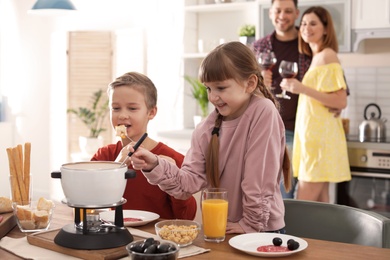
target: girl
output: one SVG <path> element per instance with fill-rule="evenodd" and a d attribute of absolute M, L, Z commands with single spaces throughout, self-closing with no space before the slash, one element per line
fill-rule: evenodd
<path fill-rule="evenodd" d="M 126 139 L 110 145 L 100 148 L 92 158 L 93 161 L 113 161 L 124 160 L 129 151 L 128 150 L 129 145 L 123 148 L 125 142 L 136 141 L 147 131 L 148 122 L 154 118 L 157 112 L 157 91 L 153 83 L 149 78 L 142 74 L 134 72 L 130 72 L 119 77 L 108 86 L 110 117 L 111 123 L 114 128 L 120 125 L 125 125 L 126 129 Z M 123 197 L 127 199 L 127 203 L 123 205 L 123 209 L 144 210 L 154 212 L 167 219 L 194 219 L 196 212 L 196 201 L 194 197 L 189 196 L 184 200 L 174 198 L 161 190 L 156 186 L 150 185 L 142 173 L 138 171 L 136 178 L 128 180 Z M 171 148 L 162 143 L 147 137 L 142 144 L 143 148 L 156 155 L 169 157 L 177 167 L 181 166 L 184 156 Z"/>
<path fill-rule="evenodd" d="M 164 159 L 157 157 L 145 149 L 138 149 L 130 159 L 134 169 L 142 169 L 144 174 L 150 183 L 159 185 L 161 189 L 178 198 L 184 199 L 206 187 L 220 187 L 228 189 L 228 199 L 229 203 L 227 233 L 244 233 L 269 231 L 280 232 L 284 227 L 284 206 L 279 186 L 283 172 L 286 185 L 290 186 L 289 169 L 290 163 L 286 152 L 284 126 L 276 106 L 276 102 L 263 83 L 259 66 L 253 52 L 246 46 L 239 42 L 230 42 L 219 46 L 210 53 L 201 64 L 200 73 L 200 79 L 207 88 L 209 101 L 215 106 L 215 110 L 202 122 L 197 126 L 192 135 L 191 146 L 185 158 L 181 169 Z"/>
<path fill-rule="evenodd" d="M 342 109 L 346 107 L 347 101 L 346 85 L 340 63 L 337 56 L 338 44 L 331 17 L 328 11 L 322 7 L 311 7 L 302 14 L 299 39 L 299 51 L 304 54 L 312 56 L 312 61 L 308 70 L 304 76 L 302 83 L 295 79 L 283 79 L 280 86 L 289 92 L 300 94 L 298 103 L 293 150 L 293 173 L 299 179 L 297 195 L 298 199 L 329 202 L 329 182 L 339 182 L 351 180 L 345 135 L 340 117 L 336 117 L 329 111 L 328 107 Z"/>

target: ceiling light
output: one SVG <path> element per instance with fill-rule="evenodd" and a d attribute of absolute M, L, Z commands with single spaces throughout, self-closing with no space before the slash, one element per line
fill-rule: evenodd
<path fill-rule="evenodd" d="M 75 7 L 70 0 L 37 0 L 32 9 L 27 12 L 30 14 L 34 14 L 51 15 L 64 14 L 77 9 Z"/>

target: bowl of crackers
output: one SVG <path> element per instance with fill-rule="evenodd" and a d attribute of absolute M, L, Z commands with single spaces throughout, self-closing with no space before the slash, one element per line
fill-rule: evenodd
<path fill-rule="evenodd" d="M 42 197 L 36 201 L 31 201 L 26 203 L 18 202 L 12 202 L 13 213 L 15 217 L 17 225 L 22 232 L 35 232 L 39 231 L 48 230 L 52 217 L 55 205 L 52 201 Z"/>
<path fill-rule="evenodd" d="M 184 247 L 192 244 L 197 237 L 201 229 L 201 225 L 197 222 L 188 220 L 174 219 L 176 220 L 165 220 L 155 223 L 155 229 L 156 233 L 161 239 L 168 240 L 174 242 L 180 246 L 178 247 Z"/>

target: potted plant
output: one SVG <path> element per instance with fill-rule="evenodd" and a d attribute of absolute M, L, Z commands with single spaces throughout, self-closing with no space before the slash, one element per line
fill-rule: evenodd
<path fill-rule="evenodd" d="M 255 39 L 255 25 L 247 24 L 246 24 L 239 28 L 239 39 L 243 44 L 250 45 Z"/>
<path fill-rule="evenodd" d="M 77 116 L 85 125 L 89 131 L 89 136 L 79 136 L 79 145 L 82 152 L 88 154 L 93 154 L 98 148 L 103 146 L 103 139 L 100 135 L 100 133 L 107 130 L 103 127 L 108 111 L 108 99 L 103 95 L 103 91 L 101 89 L 93 93 L 90 107 L 78 107 L 77 109 L 71 108 L 67 109 L 67 113 L 73 114 Z"/>
<path fill-rule="evenodd" d="M 209 103 L 207 91 L 206 87 L 197 79 L 186 75 L 184 77 L 187 82 L 191 85 L 191 90 L 192 96 L 196 101 L 201 111 L 200 115 L 195 115 L 194 117 L 194 121 L 195 125 L 208 115 L 208 105 Z"/>

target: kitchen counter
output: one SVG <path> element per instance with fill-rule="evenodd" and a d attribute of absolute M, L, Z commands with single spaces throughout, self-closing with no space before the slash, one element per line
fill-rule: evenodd
<path fill-rule="evenodd" d="M 348 141 L 347 139 L 347 146 L 350 148 L 362 148 L 366 149 L 385 150 L 389 150 L 390 144 L 389 142 L 380 142 L 382 143 L 376 142 L 366 142 L 352 141 Z"/>
<path fill-rule="evenodd" d="M 381 142 L 360 142 L 359 140 L 359 136 L 355 135 L 348 135 L 347 138 L 347 144 L 349 148 L 358 148 L 371 149 L 388 150 L 390 145 L 390 139 L 388 138 L 385 140 Z"/>
<path fill-rule="evenodd" d="M 183 154 L 187 154 L 186 153 L 190 147 L 192 133 L 194 129 L 181 129 L 183 130 L 179 130 L 163 131 L 157 132 L 158 138 L 158 140 L 166 144 L 172 148 Z"/>
<path fill-rule="evenodd" d="M 308 243 L 308 247 L 303 251 L 289 256 L 288 259 L 349 259 L 388 259 L 390 253 L 390 249 L 372 247 L 334 242 L 311 239 L 305 239 Z M 259 259 L 258 257 L 252 256 L 237 250 L 230 246 L 228 242 L 234 235 L 227 235 L 226 240 L 218 244 L 205 242 L 201 233 L 193 244 L 203 248 L 211 249 L 211 251 L 209 252 L 189 257 L 187 259 L 255 259 Z M 54 213 L 52 223 L 50 229 L 59 228 L 65 225 L 73 222 L 72 209 L 66 206 L 67 205 L 58 204 Z M 0 259 L 23 259 L 8 252 L 1 248 L 0 249 Z M 25 237 L 25 234 L 20 232 L 17 226 L 6 236 L 17 238 Z M 155 221 L 144 226 L 139 227 L 140 230 L 155 234 L 154 225 Z M 279 259 L 286 259 L 284 256 Z"/>

